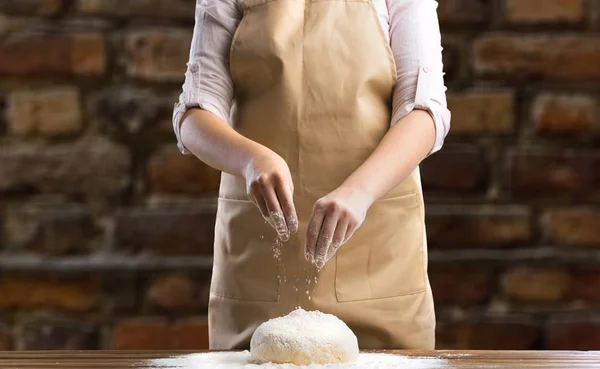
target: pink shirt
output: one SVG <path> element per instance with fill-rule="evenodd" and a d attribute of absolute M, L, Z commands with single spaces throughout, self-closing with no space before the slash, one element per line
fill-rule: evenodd
<path fill-rule="evenodd" d="M 397 82 L 393 92 L 392 118 L 390 124 L 393 125 L 414 109 L 424 109 L 432 115 L 436 130 L 436 138 L 431 153 L 438 151 L 441 147 L 450 127 L 450 114 L 446 103 L 442 55 L 441 38 L 436 10 L 438 3 L 434 0 L 372 0 L 378 15 L 381 26 L 393 53 L 397 69 Z M 185 154 L 189 154 L 182 143 L 180 133 L 181 119 L 186 110 L 193 107 L 198 107 L 211 112 L 229 123 L 233 97 L 233 84 L 229 70 L 229 51 L 233 35 L 243 15 L 243 0 L 197 0 L 195 17 L 196 21 L 185 80 L 182 93 L 173 113 L 173 123 L 179 149 Z"/>

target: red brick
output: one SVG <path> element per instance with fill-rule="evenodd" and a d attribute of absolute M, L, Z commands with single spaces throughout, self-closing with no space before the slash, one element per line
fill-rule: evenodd
<path fill-rule="evenodd" d="M 486 17 L 486 5 L 485 1 L 477 0 L 444 0 L 438 2 L 438 16 L 441 23 L 460 24 L 482 23 Z"/>
<path fill-rule="evenodd" d="M 452 126 L 450 132 L 453 134 L 465 134 L 478 135 L 483 133 L 502 134 L 512 133 L 515 129 L 515 122 L 514 115 L 515 111 L 514 100 L 514 92 L 505 90 L 472 90 L 467 92 L 455 93 L 448 93 L 447 97 L 448 101 L 448 106 L 452 114 Z"/>
<path fill-rule="evenodd" d="M 12 346 L 12 334 L 9 327 L 5 325 L 0 324 L 0 351 L 7 351 L 11 350 Z"/>
<path fill-rule="evenodd" d="M 152 191 L 158 193 L 189 194 L 196 195 L 210 193 L 217 193 L 220 181 L 220 172 L 212 168 L 201 162 L 195 157 L 191 155 L 182 155 L 174 145 L 170 145 L 158 151 L 149 161 L 147 166 L 147 170 L 149 177 Z"/>
<path fill-rule="evenodd" d="M 458 75 L 460 66 L 461 48 L 461 43 L 460 39 L 453 37 L 443 33 L 442 36 L 442 45 L 443 49 L 442 54 L 443 70 L 445 74 L 444 79 L 447 83 L 452 80 Z"/>
<path fill-rule="evenodd" d="M 596 111 L 596 101 L 591 97 L 584 95 L 569 95 L 543 94 L 536 97 L 532 109 L 532 120 L 537 132 L 544 134 L 554 134 L 558 135 L 573 134 L 589 135 L 599 131 L 597 123 L 598 119 Z"/>
<path fill-rule="evenodd" d="M 94 119 L 103 133 L 126 140 L 134 140 L 138 142 L 155 142 L 158 136 L 173 138 L 172 114 L 173 102 L 177 100 L 177 96 L 162 96 L 152 89 L 130 86 L 113 85 L 94 94 L 89 100 L 90 109 Z M 154 145 L 143 145 L 144 150 L 153 149 Z M 168 128 L 161 125 L 167 123 Z M 158 133 L 154 137 L 152 133 Z"/>
<path fill-rule="evenodd" d="M 592 1 L 588 2 L 589 9 L 588 14 L 589 19 L 588 23 L 590 27 L 590 29 L 595 30 L 600 30 L 600 2 L 596 1 Z"/>
<path fill-rule="evenodd" d="M 536 342 L 539 338 L 541 333 L 541 328 L 533 324 L 506 322 L 499 321 L 497 322 L 486 322 L 470 323 L 470 322 L 438 324 L 436 335 L 436 349 L 469 350 L 528 350 L 533 349 Z"/>
<path fill-rule="evenodd" d="M 154 29 L 150 30 L 137 31 L 129 33 L 126 37 L 126 51 L 127 59 L 126 64 L 127 72 L 129 76 L 141 79 L 161 82 L 178 81 L 183 81 L 187 62 L 189 57 L 189 50 L 191 42 L 192 32 L 186 29 Z"/>
<path fill-rule="evenodd" d="M 450 304 L 467 305 L 480 303 L 488 299 L 491 291 L 489 284 L 489 274 L 481 270 L 473 270 L 461 268 L 443 269 L 437 269 L 433 266 L 429 272 L 429 278 L 432 289 L 435 302 L 437 305 L 444 304 Z"/>
<path fill-rule="evenodd" d="M 125 2 L 119 2 L 112 0 L 77 0 L 76 4 L 76 8 L 79 13 L 88 15 L 124 18 L 142 17 L 176 19 L 185 19 L 193 21 L 194 17 L 194 12 L 195 0 L 129 0 Z"/>
<path fill-rule="evenodd" d="M 15 211 L 9 216 L 5 230 L 12 246 L 21 249 L 38 252 L 50 255 L 61 255 L 81 252 L 88 249 L 90 241 L 93 237 L 95 228 L 91 214 L 84 207 L 63 205 L 59 207 L 33 206 Z"/>
<path fill-rule="evenodd" d="M 138 274 L 127 268 L 105 274 L 100 278 L 101 288 L 101 293 L 103 297 L 101 309 L 114 315 L 121 313 L 138 313 L 143 291 L 143 283 L 145 279 L 141 279 Z"/>
<path fill-rule="evenodd" d="M 71 87 L 59 87 L 43 90 L 24 90 L 13 92 L 8 99 L 8 124 L 9 132 L 16 135 L 31 135 L 56 136 L 78 132 L 82 127 L 82 121 L 78 91 Z"/>
<path fill-rule="evenodd" d="M 201 318 L 185 321 L 179 321 L 170 323 L 163 319 L 155 318 L 140 318 L 119 321 L 114 329 L 113 338 L 114 349 L 121 350 L 204 350 L 208 349 L 208 324 L 206 318 Z"/>
<path fill-rule="evenodd" d="M 600 38 L 592 36 L 568 34 L 556 35 L 527 35 L 512 33 L 510 34 L 491 34 L 481 37 L 474 42 L 473 63 L 475 70 L 478 74 L 489 74 L 509 76 L 517 78 L 531 77 L 575 79 L 584 80 L 591 78 L 600 78 L 600 63 L 590 63 L 590 60 L 600 60 Z"/>
<path fill-rule="evenodd" d="M 208 308 L 210 296 L 211 280 L 211 276 L 209 275 L 206 279 L 204 283 L 202 285 L 199 294 L 199 311 L 208 311 Z"/>
<path fill-rule="evenodd" d="M 523 267 L 516 267 L 506 272 L 502 278 L 502 287 L 506 296 L 515 301 L 528 302 L 537 302 L 542 303 L 559 301 L 565 296 L 572 282 L 569 273 L 563 270 L 557 269 L 550 269 Z"/>
<path fill-rule="evenodd" d="M 569 291 L 566 298 L 571 301 L 580 301 L 594 303 L 600 303 L 600 270 L 596 269 L 581 269 L 583 270 L 578 270 L 571 273 L 572 281 Z"/>
<path fill-rule="evenodd" d="M 189 255 L 193 254 L 212 255 L 213 246 L 215 219 L 215 210 L 213 206 L 206 206 L 193 209 L 140 209 L 120 212 L 115 219 L 116 225 L 115 234 L 117 242 L 121 247 L 135 251 L 141 251 L 165 255 Z"/>
<path fill-rule="evenodd" d="M 562 246 L 580 246 L 585 247 L 600 248 L 600 210 L 591 208 L 584 208 L 558 209 L 547 210 L 543 215 L 541 223 L 544 239 L 548 242 Z"/>
<path fill-rule="evenodd" d="M 23 15 L 46 16 L 56 15 L 60 10 L 64 0 L 3 0 L 0 3 L 0 13 L 12 15 Z"/>
<path fill-rule="evenodd" d="M 98 301 L 98 285 L 96 281 L 88 278 L 84 279 L 70 279 L 58 278 L 50 276 L 28 277 L 17 277 L 5 276 L 0 278 L 0 309 L 35 309 L 42 308 L 62 310 L 77 312 L 84 312 L 89 311 L 95 307 Z"/>
<path fill-rule="evenodd" d="M 77 142 L 52 146 L 46 145 L 3 145 L 0 149 L 0 160 L 3 164 L 0 168 L 0 191 L 27 189 L 48 193 L 110 195 L 121 193 L 129 185 L 130 173 L 130 159 L 128 149 L 100 137 L 85 138 Z"/>
<path fill-rule="evenodd" d="M 423 188 L 427 190 L 464 191 L 481 189 L 487 182 L 487 164 L 485 160 L 485 155 L 479 148 L 465 145 L 456 145 L 448 144 L 439 152 L 425 159 L 420 167 Z"/>
<path fill-rule="evenodd" d="M 0 76 L 12 75 L 17 76 L 47 75 L 51 76 L 58 75 L 97 76 L 104 74 L 106 67 L 105 42 L 102 35 L 94 33 L 68 33 L 59 34 L 55 33 L 49 34 L 30 32 L 15 33 L 0 39 Z"/>
<path fill-rule="evenodd" d="M 508 188 L 516 194 L 540 195 L 555 194 L 573 194 L 584 195 L 594 190 L 598 185 L 600 169 L 600 151 L 564 150 L 555 151 L 547 149 L 538 149 L 531 148 L 527 149 L 509 151 L 507 158 L 507 171 Z"/>
<path fill-rule="evenodd" d="M 600 322 L 594 321 L 576 320 L 578 321 L 555 321 L 550 323 L 547 336 L 548 346 L 547 348 L 551 350 L 600 350 Z"/>
<path fill-rule="evenodd" d="M 159 123 L 157 125 L 158 128 L 161 133 L 168 134 L 170 135 L 173 134 L 173 125 L 171 117 L 166 118 L 160 119 Z"/>
<path fill-rule="evenodd" d="M 147 292 L 147 300 L 152 305 L 168 311 L 191 311 L 198 307 L 199 289 L 189 276 L 177 275 L 167 275 L 154 278 Z"/>
<path fill-rule="evenodd" d="M 31 319 L 22 322 L 17 325 L 16 342 L 16 350 L 95 350 L 99 349 L 100 328 L 92 324 L 78 321 L 74 321 L 55 318 L 47 318 L 41 319 Z"/>
<path fill-rule="evenodd" d="M 586 12 L 585 5 L 585 0 L 504 0 L 505 6 L 505 12 L 507 20 L 513 23 L 528 24 L 555 23 L 577 23 L 583 21 Z"/>
<path fill-rule="evenodd" d="M 530 214 L 526 208 L 509 206 L 505 207 L 451 206 L 429 206 L 426 213 L 426 218 L 428 242 L 432 248 L 449 249 L 490 248 L 504 247 L 528 243 L 532 239 Z"/>

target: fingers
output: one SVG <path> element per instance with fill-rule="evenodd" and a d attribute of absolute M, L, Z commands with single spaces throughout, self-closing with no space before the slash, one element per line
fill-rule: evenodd
<path fill-rule="evenodd" d="M 331 210 L 326 216 L 322 224 L 319 235 L 317 238 L 317 242 L 314 257 L 317 268 L 322 268 L 326 262 L 326 258 L 328 251 L 333 239 L 333 236 L 336 231 L 336 226 L 338 222 L 337 214 Z"/>
<path fill-rule="evenodd" d="M 291 234 L 297 232 L 298 228 L 298 220 L 293 201 L 293 196 L 294 188 L 291 173 L 287 164 L 278 154 L 265 148 L 254 155 L 244 168 L 243 175 L 246 182 L 246 187 L 247 193 L 254 204 L 258 207 L 260 212 L 263 217 L 276 231 L 280 239 L 284 241 L 288 240 Z"/>
<path fill-rule="evenodd" d="M 305 253 L 307 261 L 315 263 L 318 268 L 322 268 L 335 254 L 339 248 L 350 239 L 362 222 L 361 218 L 356 216 L 348 206 L 338 200 L 333 200 L 324 198 L 317 201 L 313 209 L 313 213 L 309 223 Z"/>
<path fill-rule="evenodd" d="M 278 180 L 276 183 L 276 192 L 279 203 L 282 210 L 285 221 L 289 234 L 295 234 L 298 229 L 298 220 L 297 215 L 293 201 L 293 196 L 292 191 L 289 186 L 285 185 L 283 180 Z"/>
<path fill-rule="evenodd" d="M 333 238 L 331 244 L 328 249 L 327 253 L 325 257 L 325 263 L 327 263 L 335 254 L 341 245 L 345 243 L 347 228 L 348 230 L 349 220 L 343 217 L 338 220 Z"/>
<path fill-rule="evenodd" d="M 306 260 L 310 262 L 314 262 L 314 257 L 318 239 L 324 218 L 325 214 L 322 208 L 317 206 L 318 202 L 313 209 L 313 212 L 308 225 L 307 236 L 305 248 L 305 256 Z"/>
<path fill-rule="evenodd" d="M 283 241 L 287 241 L 289 238 L 289 231 L 287 227 L 283 213 L 280 206 L 278 198 L 274 188 L 270 187 L 263 188 L 262 193 L 265 201 L 271 224 L 275 229 L 279 238 Z"/>
<path fill-rule="evenodd" d="M 349 221 L 348 226 L 346 231 L 344 240 L 343 240 L 342 244 L 347 242 L 353 235 L 355 231 L 359 228 L 360 224 L 360 223 L 355 220 L 351 219 L 349 219 Z"/>
<path fill-rule="evenodd" d="M 293 201 L 293 186 L 291 182 L 291 177 L 284 181 L 284 176 L 277 173 L 259 175 L 256 180 L 251 183 L 248 195 L 253 203 L 258 207 L 261 214 L 267 223 L 276 230 L 278 237 L 284 242 L 288 240 L 291 234 L 296 233 L 298 229 L 298 220 L 297 215 Z"/>
<path fill-rule="evenodd" d="M 264 199 L 262 195 L 262 192 L 258 184 L 254 184 L 251 186 L 251 190 L 249 194 L 250 199 L 258 208 L 263 218 L 268 219 L 269 215 L 267 207 Z"/>

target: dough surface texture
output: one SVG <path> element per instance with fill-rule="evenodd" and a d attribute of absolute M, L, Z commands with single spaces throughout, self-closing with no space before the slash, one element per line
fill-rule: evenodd
<path fill-rule="evenodd" d="M 335 316 L 317 311 L 306 311 L 302 309 L 297 309 L 285 316 L 269 320 L 258 327 L 251 339 L 251 356 L 254 361 L 262 363 L 288 363 L 299 365 L 348 363 L 358 360 L 359 350 L 357 338 L 350 328 L 341 320 Z"/>

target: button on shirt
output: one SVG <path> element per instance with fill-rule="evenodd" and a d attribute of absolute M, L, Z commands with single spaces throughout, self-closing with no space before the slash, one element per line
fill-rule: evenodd
<path fill-rule="evenodd" d="M 414 109 L 428 110 L 435 124 L 436 136 L 431 153 L 438 151 L 441 147 L 450 127 L 450 114 L 446 102 L 442 56 L 441 38 L 436 10 L 438 3 L 434 0 L 371 0 L 375 9 L 386 40 L 390 45 L 397 69 L 397 80 L 393 95 L 391 127 Z M 243 0 L 197 0 L 195 14 L 195 25 L 183 90 L 173 112 L 173 124 L 179 148 L 185 154 L 189 154 L 181 142 L 180 130 L 183 116 L 189 108 L 199 108 L 209 111 L 229 123 L 231 108 L 234 96 L 233 82 L 229 70 L 229 52 L 233 36 L 243 15 Z"/>

